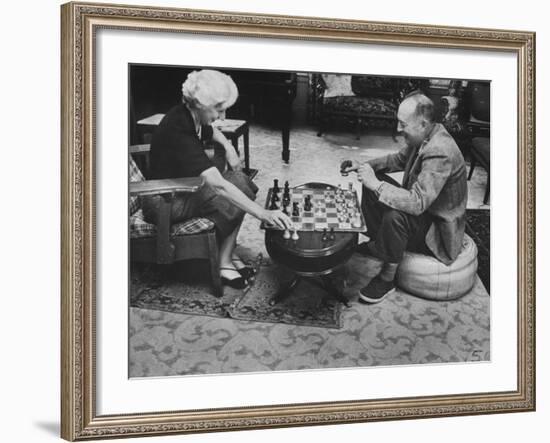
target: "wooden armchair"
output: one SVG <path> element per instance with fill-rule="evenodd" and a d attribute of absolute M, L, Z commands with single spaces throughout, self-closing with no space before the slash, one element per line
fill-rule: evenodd
<path fill-rule="evenodd" d="M 221 297 L 223 292 L 219 270 L 219 254 L 213 222 L 205 218 L 196 217 L 174 225 L 170 223 L 171 204 L 176 193 L 192 193 L 198 191 L 202 185 L 202 181 L 199 177 L 157 180 L 146 180 L 130 154 L 129 158 L 130 176 L 130 203 L 129 207 L 130 221 L 130 257 L 133 262 L 140 262 L 162 264 L 171 264 L 177 261 L 192 259 L 205 259 L 209 260 L 214 295 Z M 144 220 L 139 198 L 147 195 L 161 195 L 162 199 L 158 225 L 153 225 Z M 130 152 L 135 152 L 137 157 L 144 156 L 149 153 L 141 147 L 131 147 Z"/>

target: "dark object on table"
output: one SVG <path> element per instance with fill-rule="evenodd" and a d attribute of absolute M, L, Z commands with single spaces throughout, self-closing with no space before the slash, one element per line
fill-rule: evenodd
<path fill-rule="evenodd" d="M 312 208 L 311 197 L 309 194 L 308 196 L 306 196 L 304 203 L 304 211 L 309 212 L 310 212 Z"/>
<path fill-rule="evenodd" d="M 285 190 L 283 194 L 283 205 L 287 207 L 290 202 L 290 194 L 288 190 Z"/>
<path fill-rule="evenodd" d="M 292 216 L 296 216 L 295 217 L 299 216 L 299 211 L 298 202 L 293 202 Z"/>

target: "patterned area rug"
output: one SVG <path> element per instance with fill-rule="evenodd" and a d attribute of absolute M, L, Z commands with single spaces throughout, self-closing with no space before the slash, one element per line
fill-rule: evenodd
<path fill-rule="evenodd" d="M 292 275 L 274 264 L 261 267 L 255 282 L 242 298 L 236 301 L 231 308 L 230 315 L 234 319 L 280 323 L 331 328 L 341 328 L 340 322 L 341 304 L 333 299 L 326 297 L 325 291 L 307 280 L 301 280 L 289 296 L 273 306 L 269 306 L 269 301 L 277 292 L 280 284 L 290 280 Z"/>
<path fill-rule="evenodd" d="M 490 211 L 481 209 L 467 209 L 466 215 L 467 221 L 467 232 L 474 240 L 478 247 L 478 274 L 486 289 L 490 294 Z"/>
<path fill-rule="evenodd" d="M 269 301 L 276 292 L 281 281 L 285 281 L 291 277 L 275 265 L 263 264 L 253 285 L 245 292 L 226 287 L 222 299 L 212 295 L 212 289 L 208 284 L 208 275 L 201 263 L 186 263 L 185 269 L 175 266 L 165 270 L 158 266 L 144 265 L 133 266 L 130 293 L 130 307 L 184 314 L 200 315 L 258 322 L 268 322 L 327 328 L 340 328 L 340 305 L 333 300 L 325 299 L 323 290 L 307 282 L 301 282 L 290 297 L 274 306 L 269 306 Z"/>

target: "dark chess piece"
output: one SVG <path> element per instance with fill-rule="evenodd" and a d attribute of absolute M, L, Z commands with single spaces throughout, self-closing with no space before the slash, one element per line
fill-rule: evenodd
<path fill-rule="evenodd" d="M 298 202 L 293 202 L 292 216 L 299 216 L 299 211 Z"/>
<path fill-rule="evenodd" d="M 273 199 L 272 198 L 271 203 L 269 209 L 271 210 L 275 210 L 279 209 L 279 208 L 275 200 Z"/>
<path fill-rule="evenodd" d="M 288 208 L 287 210 L 288 205 L 283 205 L 283 207 L 282 211 L 285 215 L 289 216 Z"/>
<path fill-rule="evenodd" d="M 325 227 L 323 230 L 322 240 L 323 242 L 327 240 L 327 230 Z"/>
<path fill-rule="evenodd" d="M 283 204 L 288 205 L 290 202 L 290 193 L 287 191 L 286 190 L 283 194 Z"/>
<path fill-rule="evenodd" d="M 278 193 L 280 190 L 278 183 L 278 179 L 274 179 L 273 187 L 273 191 L 274 193 Z"/>
<path fill-rule="evenodd" d="M 335 230 L 333 226 L 330 230 L 330 234 L 329 238 L 330 240 L 334 240 L 335 238 Z"/>
<path fill-rule="evenodd" d="M 273 191 L 272 196 L 272 201 L 273 201 L 277 202 L 281 200 L 280 199 L 278 195 L 275 191 Z"/>
<path fill-rule="evenodd" d="M 306 212 L 310 212 L 312 207 L 311 198 L 311 196 L 307 195 L 309 196 L 306 196 L 304 204 L 304 209 Z"/>
<path fill-rule="evenodd" d="M 285 193 L 289 193 L 290 188 L 289 187 L 289 182 L 287 181 L 285 181 L 284 186 L 284 191 Z"/>

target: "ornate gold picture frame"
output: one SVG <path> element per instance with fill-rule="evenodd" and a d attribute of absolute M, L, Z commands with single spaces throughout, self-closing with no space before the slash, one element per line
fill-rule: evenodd
<path fill-rule="evenodd" d="M 61 387 L 61 436 L 69 441 L 114 437 L 122 437 L 312 425 L 528 411 L 535 410 L 535 34 L 531 32 L 465 28 L 298 17 L 81 3 L 75 2 L 62 5 L 62 61 L 62 138 L 62 220 Z M 178 33 L 232 37 L 259 37 L 267 39 L 304 40 L 320 42 L 369 44 L 444 49 L 465 49 L 511 53 L 517 57 L 517 160 L 517 322 L 517 389 L 503 391 L 358 400 L 350 400 L 238 407 L 156 411 L 145 413 L 129 410 L 119 414 L 101 415 L 97 414 L 96 327 L 96 251 L 101 247 L 96 236 L 96 187 L 98 178 L 95 151 L 96 81 L 96 32 L 101 29 L 134 32 Z"/>

